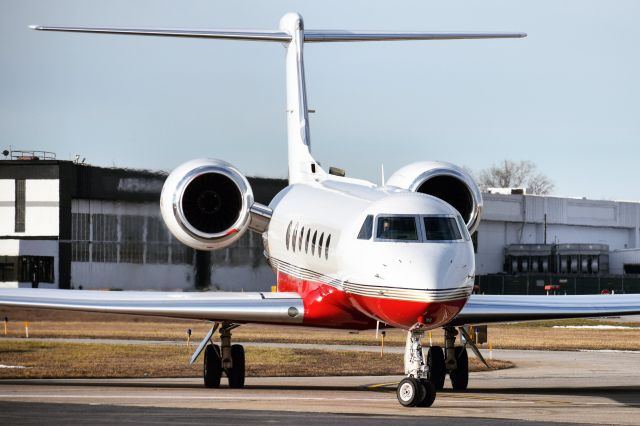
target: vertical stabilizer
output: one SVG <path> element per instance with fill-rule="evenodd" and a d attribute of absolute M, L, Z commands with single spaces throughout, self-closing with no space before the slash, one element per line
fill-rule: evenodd
<path fill-rule="evenodd" d="M 304 25 L 302 17 L 296 13 L 288 13 L 280 19 L 280 30 L 290 35 L 291 39 L 286 46 L 286 74 L 287 108 L 288 148 L 288 171 L 290 184 L 307 182 L 325 173 L 310 154 L 310 137 L 303 55 L 304 41 Z"/>

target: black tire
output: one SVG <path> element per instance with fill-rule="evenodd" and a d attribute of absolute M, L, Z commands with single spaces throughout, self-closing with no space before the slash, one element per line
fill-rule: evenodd
<path fill-rule="evenodd" d="M 206 388 L 219 388 L 222 372 L 222 366 L 219 346 L 214 344 L 209 344 L 205 350 L 203 368 L 203 372 L 204 384 Z"/>
<path fill-rule="evenodd" d="M 422 400 L 416 406 L 423 407 L 430 407 L 436 399 L 436 388 L 434 384 L 430 380 L 426 379 L 419 379 L 424 389 L 424 395 Z"/>
<path fill-rule="evenodd" d="M 427 377 L 438 391 L 443 389 L 446 377 L 446 369 L 444 353 L 443 349 L 438 346 L 432 346 L 428 351 L 427 357 L 428 373 Z"/>
<path fill-rule="evenodd" d="M 411 407 L 415 406 L 424 399 L 426 390 L 423 385 L 418 379 L 411 377 L 407 377 L 400 382 L 397 389 L 397 398 L 401 405 L 407 407 Z"/>
<path fill-rule="evenodd" d="M 227 376 L 229 381 L 229 388 L 243 388 L 245 381 L 245 354 L 243 346 L 238 344 L 233 344 L 231 348 L 232 368 L 224 370 Z"/>
<path fill-rule="evenodd" d="M 457 364 L 457 368 L 449 373 L 453 390 L 458 391 L 462 391 L 467 389 L 468 385 L 469 376 L 468 357 L 467 351 L 465 347 L 455 347 L 455 353 Z"/>

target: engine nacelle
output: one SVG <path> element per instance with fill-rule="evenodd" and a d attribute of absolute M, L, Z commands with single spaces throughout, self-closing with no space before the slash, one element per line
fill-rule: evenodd
<path fill-rule="evenodd" d="M 465 222 L 470 233 L 474 232 L 479 225 L 483 202 L 480 189 L 470 175 L 463 169 L 453 164 L 441 162 L 416 162 L 402 168 L 396 172 L 387 180 L 386 184 L 397 187 L 434 196 L 450 204 L 460 213 Z"/>
<path fill-rule="evenodd" d="M 211 250 L 223 248 L 231 244 L 242 236 L 249 226 L 251 216 L 250 210 L 254 202 L 254 196 L 250 185 L 245 176 L 229 163 L 220 160 L 208 159 L 199 159 L 184 163 L 171 172 L 163 186 L 160 203 L 162 216 L 169 230 L 178 240 L 195 249 L 202 250 Z"/>

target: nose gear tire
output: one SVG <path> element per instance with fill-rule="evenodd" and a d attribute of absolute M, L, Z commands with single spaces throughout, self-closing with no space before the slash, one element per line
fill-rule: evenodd
<path fill-rule="evenodd" d="M 421 407 L 430 407 L 434 403 L 436 396 L 436 388 L 434 384 L 430 380 L 424 379 L 420 379 L 420 382 L 424 389 L 424 396 L 422 400 L 415 405 Z"/>
<path fill-rule="evenodd" d="M 406 407 L 411 407 L 415 406 L 424 399 L 426 390 L 422 384 L 418 379 L 411 377 L 407 377 L 400 382 L 397 389 L 397 397 L 400 404 Z"/>

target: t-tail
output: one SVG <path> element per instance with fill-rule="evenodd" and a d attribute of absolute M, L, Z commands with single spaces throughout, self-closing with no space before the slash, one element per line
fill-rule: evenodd
<path fill-rule="evenodd" d="M 287 13 L 280 20 L 279 30 L 227 30 L 205 29 L 196 30 L 184 29 L 116 28 L 67 27 L 41 26 L 31 26 L 32 29 L 50 31 L 115 34 L 174 37 L 223 39 L 282 43 L 287 48 L 286 57 L 287 118 L 288 128 L 288 171 L 290 184 L 303 183 L 323 178 L 326 174 L 310 153 L 310 136 L 304 66 L 303 51 L 305 42 L 351 42 L 374 41 L 431 40 L 506 38 L 519 38 L 526 37 L 525 33 L 515 32 L 511 33 L 453 32 L 386 32 L 364 31 L 322 30 L 305 30 L 302 17 L 297 13 Z"/>

